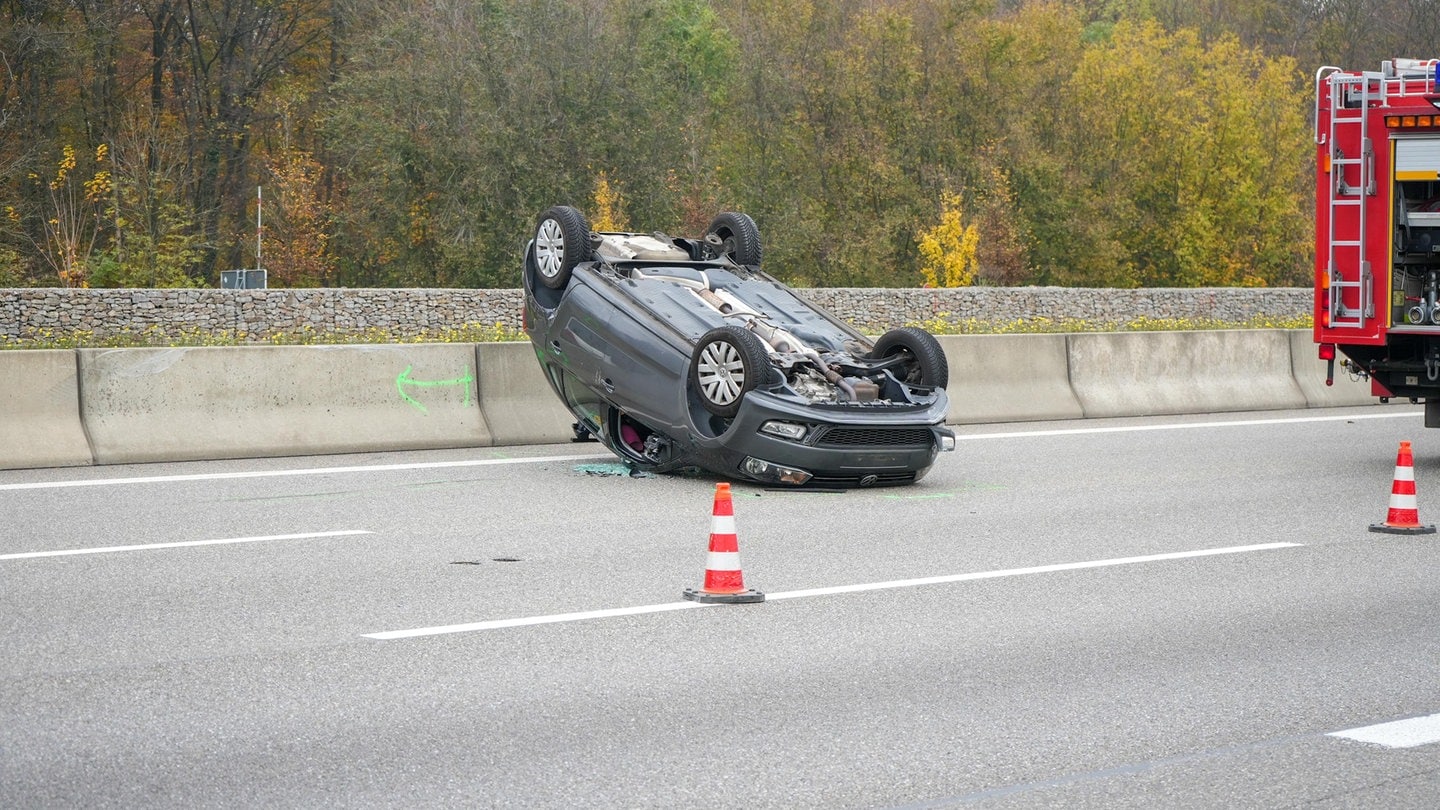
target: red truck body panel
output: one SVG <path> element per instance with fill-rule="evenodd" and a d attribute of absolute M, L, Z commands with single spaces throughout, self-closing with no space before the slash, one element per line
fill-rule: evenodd
<path fill-rule="evenodd" d="M 1380 71 L 1349 71 L 1328 67 L 1317 72 L 1315 106 L 1316 179 L 1316 236 L 1314 337 L 1325 355 L 1327 344 L 1339 349 L 1350 372 L 1370 377 L 1376 397 L 1435 398 L 1440 423 L 1440 88 L 1437 83 L 1438 60 L 1396 60 L 1383 63 Z"/>

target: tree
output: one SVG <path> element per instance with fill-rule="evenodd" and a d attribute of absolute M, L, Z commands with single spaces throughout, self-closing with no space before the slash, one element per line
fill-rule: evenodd
<path fill-rule="evenodd" d="M 275 194 L 270 198 L 276 203 L 269 208 L 269 237 L 265 244 L 267 280 L 272 276 L 281 286 L 294 287 L 328 286 L 335 280 L 335 261 L 329 249 L 330 207 L 322 198 L 320 187 L 323 169 L 309 153 L 295 148 L 283 153 L 269 168 Z"/>
<path fill-rule="evenodd" d="M 111 173 L 106 163 L 108 148 L 103 144 L 84 156 L 83 164 L 75 148 L 67 143 L 62 149 L 53 174 L 43 177 L 32 175 L 33 183 L 42 187 L 46 203 L 42 215 L 43 241 L 36 243 L 41 256 L 54 272 L 63 287 L 88 287 L 93 255 L 102 227 L 102 213 L 113 189 Z"/>
<path fill-rule="evenodd" d="M 602 170 L 596 178 L 595 189 L 592 199 L 593 206 L 588 213 L 591 226 L 594 230 L 602 232 L 623 232 L 629 229 L 628 217 L 624 213 L 625 199 L 619 190 L 610 180 L 607 173 Z"/>
<path fill-rule="evenodd" d="M 210 258 L 206 271 L 218 262 L 234 266 L 244 251 L 239 236 L 254 179 L 250 163 L 263 96 L 298 54 L 323 42 L 330 5 L 322 0 L 271 0 L 265 3 L 240 0 L 185 0 L 177 4 L 162 3 L 154 7 L 159 31 L 176 37 L 155 58 L 167 60 L 166 78 L 189 139 L 193 210 Z"/>
<path fill-rule="evenodd" d="M 925 287 L 949 287 L 970 286 L 975 282 L 977 274 L 977 249 L 981 235 L 976 224 L 964 222 L 964 199 L 960 194 L 946 193 L 942 198 L 941 214 L 938 224 L 919 233 L 916 239 L 921 258 L 920 269 Z"/>
<path fill-rule="evenodd" d="M 186 191 L 188 175 L 184 136 L 167 113 L 153 110 L 144 98 L 129 100 L 112 137 L 111 159 L 113 192 L 105 213 L 109 242 L 99 256 L 90 282 L 93 287 L 171 287 L 194 286 L 200 281 L 191 273 L 203 257 L 201 238 L 193 220 Z"/>
<path fill-rule="evenodd" d="M 1191 30 L 1170 34 L 1154 23 L 1137 25 L 1121 22 L 1106 43 L 1089 49 L 1068 82 L 1060 114 L 1074 127 L 1058 144 L 1069 166 L 1082 174 L 1075 188 L 1064 193 L 1080 204 L 1070 211 L 1096 220 L 1091 232 L 1127 257 L 1134 284 L 1145 286 L 1181 286 L 1292 283 L 1303 277 L 1308 178 L 1302 170 L 1310 147 L 1303 115 L 1304 90 L 1291 59 L 1268 59 L 1227 36 L 1206 47 Z M 1069 281 L 1117 283 L 1111 269 L 1072 255 Z M 1081 224 L 1067 217 L 1072 229 Z"/>

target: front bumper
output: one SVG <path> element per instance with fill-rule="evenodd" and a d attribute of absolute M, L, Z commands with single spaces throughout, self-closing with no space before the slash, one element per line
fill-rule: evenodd
<path fill-rule="evenodd" d="M 918 481 L 931 467 L 940 451 L 954 449 L 954 434 L 942 424 L 949 403 L 942 390 L 927 406 L 866 406 L 823 408 L 758 391 L 748 393 L 736 418 L 708 450 L 723 458 L 724 468 L 739 477 L 770 483 L 802 483 L 813 486 L 850 487 L 897 485 Z M 804 426 L 803 438 L 786 438 L 760 430 L 769 421 Z M 809 476 L 794 475 L 793 470 Z"/>

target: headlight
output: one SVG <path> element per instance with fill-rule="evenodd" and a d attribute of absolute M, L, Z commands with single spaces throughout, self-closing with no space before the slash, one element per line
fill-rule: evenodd
<path fill-rule="evenodd" d="M 772 420 L 764 423 L 759 427 L 759 432 L 798 442 L 803 440 L 809 431 L 809 427 L 803 424 Z"/>

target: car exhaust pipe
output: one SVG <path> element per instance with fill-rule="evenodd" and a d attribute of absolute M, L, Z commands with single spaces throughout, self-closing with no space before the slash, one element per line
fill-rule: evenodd
<path fill-rule="evenodd" d="M 773 349 L 778 352 L 795 352 L 804 354 L 818 360 L 818 354 L 801 342 L 797 337 L 785 330 L 778 327 L 774 327 L 752 318 L 747 324 L 748 328 L 768 344 Z"/>

